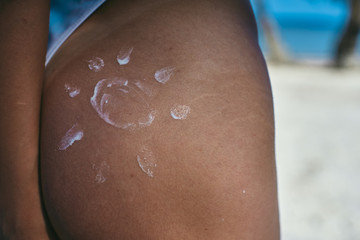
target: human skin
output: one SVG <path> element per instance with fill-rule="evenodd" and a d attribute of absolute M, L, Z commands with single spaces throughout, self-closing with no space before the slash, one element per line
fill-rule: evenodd
<path fill-rule="evenodd" d="M 82 25 L 59 50 L 47 67 L 42 103 L 41 130 L 41 179 L 45 207 L 51 223 L 60 239 L 223 239 L 279 240 L 279 230 L 274 143 L 274 130 L 272 96 L 266 66 L 257 42 L 257 32 L 249 3 L 245 1 L 220 0 L 178 1 L 109 1 Z M 145 98 L 157 113 L 152 125 L 131 130 L 115 127 L 102 119 L 90 102 L 96 85 L 102 79 L 125 78 L 131 84 L 140 79 L 152 89 L 154 95 Z M 139 166 L 137 158 L 145 146 L 152 151 L 152 156 L 156 162 L 152 176 L 147 175 Z M 131 98 L 120 97 L 118 104 L 119 114 L 131 117 L 141 114 Z M 83 137 L 65 149 L 59 147 L 65 135 L 75 124 L 83 131 Z M 170 110 L 175 104 L 188 105 L 192 109 L 185 120 L 176 120 L 171 117 Z M 165 85 L 155 81 L 154 73 L 162 67 L 174 67 L 173 75 Z M 121 66 L 116 61 L 117 53 L 124 45 L 133 47 L 129 63 Z M 94 57 L 101 57 L 105 62 L 104 68 L 97 72 L 91 71 L 87 62 Z M 65 90 L 66 83 L 81 89 L 80 94 L 73 98 Z"/>
<path fill-rule="evenodd" d="M 25 0 L 21 1 L 11 0 L 0 0 L 0 125 L 0 240 L 6 240 L 10 239 L 41 240 L 49 239 L 41 205 L 38 174 L 40 103 L 44 72 L 44 65 L 47 41 L 49 6 L 49 0 Z"/>

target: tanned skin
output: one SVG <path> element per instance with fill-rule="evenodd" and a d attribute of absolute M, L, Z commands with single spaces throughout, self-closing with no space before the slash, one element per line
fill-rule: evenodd
<path fill-rule="evenodd" d="M 0 7 L 0 130 L 0 240 L 15 240 L 19 239 L 34 240 L 45 240 L 49 239 L 42 209 L 39 187 L 39 135 L 41 94 L 44 76 L 44 67 L 47 44 L 49 8 L 49 0 L 0 0 Z"/>
<path fill-rule="evenodd" d="M 48 3 L 38 8 L 36 26 L 44 30 L 22 36 L 32 48 L 37 47 L 31 51 L 21 43 L 13 44 L 14 50 L 10 50 L 11 42 L 20 37 L 21 31 L 8 39 L 9 45 L 0 49 L 9 57 L 1 56 L 1 67 L 7 75 L 1 73 L 1 112 L 15 112 L 1 119 L 1 135 L 3 143 L 11 135 L 13 140 L 1 146 L 1 195 L 1 216 L 11 216 L 0 221 L 9 239 L 48 239 L 46 226 L 51 224 L 60 240 L 124 239 L 251 240 L 276 240 L 280 239 L 274 147 L 274 121 L 271 88 L 265 62 L 258 45 L 256 26 L 249 1 L 225 0 L 157 0 L 151 1 L 109 0 L 94 14 L 64 43 L 44 70 L 46 38 L 38 36 L 46 36 Z M 100 79 L 125 78 L 130 82 L 139 79 L 147 82 L 156 94 L 146 99 L 158 112 L 151 126 L 132 131 L 117 128 L 102 120 L 89 102 Z M 153 177 L 149 177 L 138 165 L 137 156 L 144 145 L 151 149 L 157 163 Z M 77 122 L 84 132 L 83 138 L 65 150 L 59 150 L 59 144 L 66 133 Z M 169 83 L 161 84 L 154 81 L 154 73 L 161 68 L 173 65 L 176 69 Z M 185 120 L 174 120 L 168 112 L 176 103 L 191 106 L 191 112 Z M 116 60 L 116 56 L 121 47 L 127 45 L 134 47 L 129 64 L 120 67 Z M 105 66 L 99 73 L 89 70 L 87 61 L 94 56 L 104 58 Z M 74 98 L 70 98 L 64 87 L 66 83 L 79 87 L 82 91 Z M 26 96 L 28 106 L 24 110 L 8 99 Z M 16 236 L 14 216 L 21 221 L 22 236 Z M 14 52 L 20 51 L 19 58 L 13 60 L 18 68 L 11 67 L 10 56 L 15 58 Z M 121 106 L 132 106 L 132 99 L 124 99 Z M 42 206 L 49 218 L 49 224 L 43 219 Z M 97 175 L 102 167 L 103 181 L 98 181 Z M 1 31 L 9 32 L 7 24 L 1 24 Z M 39 146 L 41 173 L 37 171 Z M 40 178 L 41 184 L 42 207 L 38 184 Z M 25 225 L 32 217 L 34 226 Z M 139 115 L 135 107 L 129 114 Z M 25 52 L 29 59 L 20 59 Z M 4 6 L 18 8 L 7 2 Z M 44 71 L 45 79 L 41 90 Z M 25 140 L 27 144 L 18 144 Z"/>

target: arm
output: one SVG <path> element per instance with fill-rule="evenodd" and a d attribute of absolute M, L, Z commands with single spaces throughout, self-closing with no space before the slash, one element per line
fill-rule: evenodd
<path fill-rule="evenodd" d="M 40 103 L 47 41 L 49 6 L 49 0 L 0 0 L 0 126 L 0 239 L 48 239 L 45 222 L 41 208 L 38 171 L 38 150 Z"/>

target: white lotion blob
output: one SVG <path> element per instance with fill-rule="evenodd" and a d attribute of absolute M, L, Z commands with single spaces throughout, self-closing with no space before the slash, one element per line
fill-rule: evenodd
<path fill-rule="evenodd" d="M 104 65 L 104 60 L 98 57 L 94 57 L 92 58 L 88 61 L 88 65 L 89 69 L 95 72 L 99 72 L 103 68 L 105 64 Z"/>
<path fill-rule="evenodd" d="M 65 86 L 64 86 L 66 91 L 71 98 L 73 98 L 80 94 L 80 89 L 75 87 L 70 86 L 69 84 L 65 84 Z"/>
<path fill-rule="evenodd" d="M 189 106 L 183 105 L 177 105 L 179 104 L 175 105 L 171 108 L 170 113 L 171 117 L 176 120 L 183 120 L 187 118 L 190 113 L 191 109 Z"/>
<path fill-rule="evenodd" d="M 119 65 L 125 65 L 129 63 L 130 61 L 130 56 L 133 50 L 133 47 L 127 48 L 129 47 L 126 47 L 122 48 L 119 52 L 117 56 L 117 61 Z"/>
<path fill-rule="evenodd" d="M 164 84 L 168 82 L 174 73 L 175 67 L 165 67 L 161 69 L 155 72 L 157 73 L 154 74 L 154 78 L 160 83 Z"/>
<path fill-rule="evenodd" d="M 150 177 L 154 177 L 154 171 L 157 166 L 155 157 L 149 146 L 145 145 L 143 146 L 142 146 L 137 156 L 137 160 L 138 164 L 142 171 L 148 175 Z"/>
<path fill-rule="evenodd" d="M 80 141 L 83 137 L 84 134 L 82 129 L 77 123 L 73 125 L 72 128 L 67 131 L 65 135 L 61 140 L 58 149 L 61 151 L 65 150 L 69 147 L 72 146 L 75 141 Z"/>
<path fill-rule="evenodd" d="M 98 82 L 94 89 L 94 93 L 90 100 L 93 107 L 102 119 L 109 124 L 122 129 L 133 129 L 137 127 L 148 126 L 152 123 L 155 117 L 154 109 L 152 110 L 138 88 L 134 85 L 129 84 L 128 80 L 119 78 L 115 78 L 111 79 L 104 79 Z"/>

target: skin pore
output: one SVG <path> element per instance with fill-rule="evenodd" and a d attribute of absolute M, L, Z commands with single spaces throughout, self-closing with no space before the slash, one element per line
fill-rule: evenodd
<path fill-rule="evenodd" d="M 202 0 L 198 1 L 108 1 L 79 28 L 58 51 L 47 67 L 43 94 L 41 124 L 41 180 L 45 207 L 51 223 L 61 239 L 258 239 L 279 240 L 279 230 L 274 149 L 274 137 L 272 96 L 265 63 L 257 43 L 257 34 L 250 6 L 247 1 Z"/>

